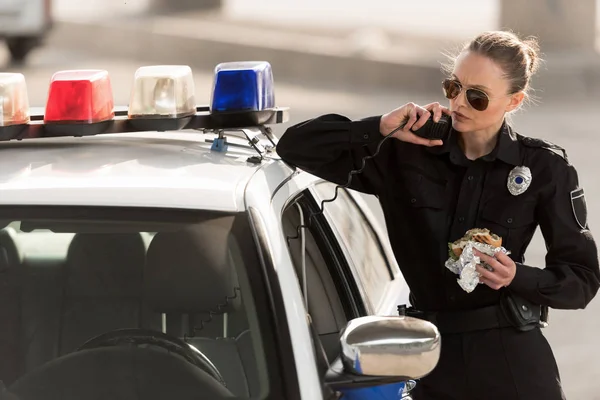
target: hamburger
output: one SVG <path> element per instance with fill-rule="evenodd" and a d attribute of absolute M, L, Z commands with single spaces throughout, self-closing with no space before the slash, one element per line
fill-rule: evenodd
<path fill-rule="evenodd" d="M 486 229 L 473 228 L 475 229 L 468 230 L 463 237 L 449 244 L 449 256 L 454 260 L 458 260 L 465 246 L 471 241 L 477 242 L 489 245 L 495 248 L 501 247 L 502 243 L 502 238 Z"/>

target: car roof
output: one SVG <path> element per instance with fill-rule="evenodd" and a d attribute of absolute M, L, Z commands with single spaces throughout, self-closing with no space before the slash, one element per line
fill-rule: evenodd
<path fill-rule="evenodd" d="M 191 130 L 189 131 L 141 132 L 98 135 L 94 136 L 30 139 L 0 143 L 0 205 L 85 205 L 104 206 L 185 208 L 230 211 L 242 211 L 244 207 L 244 189 L 255 172 L 261 167 L 261 163 L 248 162 L 249 157 L 258 155 L 245 140 L 228 137 L 229 146 L 226 152 L 211 151 L 211 143 L 215 135 Z M 276 161 L 266 160 L 262 164 Z"/>

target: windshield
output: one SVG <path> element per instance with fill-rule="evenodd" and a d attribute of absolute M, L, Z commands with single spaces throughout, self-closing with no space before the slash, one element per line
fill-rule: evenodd
<path fill-rule="evenodd" d="M 96 398 L 102 392 L 108 398 L 178 399 L 265 398 L 271 377 L 265 367 L 267 356 L 261 343 L 272 338 L 261 334 L 270 312 L 268 307 L 255 299 L 257 279 L 252 279 L 260 272 L 259 261 L 246 214 L 229 214 L 192 211 L 55 208 L 24 208 L 0 209 L 0 316 L 3 322 L 0 332 L 0 377 L 10 399 L 76 399 Z"/>

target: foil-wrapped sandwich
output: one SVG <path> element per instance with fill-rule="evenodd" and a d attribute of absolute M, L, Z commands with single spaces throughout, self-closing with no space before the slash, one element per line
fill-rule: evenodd
<path fill-rule="evenodd" d="M 473 291 L 479 283 L 480 274 L 476 271 L 476 265 L 480 264 L 486 269 L 491 270 L 491 267 L 485 263 L 481 264 L 481 259 L 474 254 L 473 249 L 476 249 L 482 253 L 493 257 L 497 252 L 502 251 L 505 255 L 510 253 L 502 247 L 502 238 L 486 229 L 480 229 L 476 228 L 470 230 L 461 238 L 453 242 L 448 244 L 449 250 L 449 257 L 445 264 L 446 268 L 460 276 L 457 280 L 462 289 L 469 293 Z"/>

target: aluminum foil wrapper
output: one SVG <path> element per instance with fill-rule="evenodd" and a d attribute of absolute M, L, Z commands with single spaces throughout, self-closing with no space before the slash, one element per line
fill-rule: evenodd
<path fill-rule="evenodd" d="M 490 256 L 494 256 L 497 252 L 501 251 L 505 254 L 511 254 L 504 247 L 494 247 L 490 245 L 473 241 L 469 241 L 465 246 L 461 255 L 457 261 L 449 257 L 444 266 L 459 276 L 457 282 L 462 289 L 469 293 L 473 291 L 481 281 L 479 281 L 480 275 L 476 269 L 476 265 L 481 263 L 480 258 L 474 254 L 473 249 L 477 249 L 481 252 Z M 490 266 L 485 263 L 481 265 L 488 270 L 492 270 Z"/>

